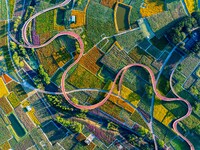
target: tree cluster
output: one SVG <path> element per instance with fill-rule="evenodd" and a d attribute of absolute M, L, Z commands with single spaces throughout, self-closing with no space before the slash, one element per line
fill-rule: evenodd
<path fill-rule="evenodd" d="M 186 38 L 186 35 L 190 33 L 192 29 L 198 26 L 197 21 L 193 16 L 186 16 L 171 29 L 168 34 L 168 39 L 169 39 L 173 42 L 171 43 L 177 44 L 182 41 Z"/>

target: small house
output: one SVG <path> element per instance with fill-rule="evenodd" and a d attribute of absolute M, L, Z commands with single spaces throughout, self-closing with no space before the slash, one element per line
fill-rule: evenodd
<path fill-rule="evenodd" d="M 93 134 L 91 134 L 86 138 L 85 142 L 87 145 L 91 145 L 90 144 L 93 140 L 95 137 Z"/>

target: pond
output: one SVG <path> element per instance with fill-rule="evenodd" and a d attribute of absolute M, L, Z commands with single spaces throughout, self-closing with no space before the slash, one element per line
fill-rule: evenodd
<path fill-rule="evenodd" d="M 118 30 L 125 30 L 129 29 L 129 17 L 130 7 L 127 6 L 122 4 L 118 4 L 117 13 L 116 11 L 116 16 L 118 28 Z"/>
<path fill-rule="evenodd" d="M 15 132 L 19 137 L 23 137 L 25 135 L 25 131 L 21 125 L 20 124 L 16 117 L 12 114 L 8 116 L 9 119 L 11 123 L 11 125 L 13 128 Z"/>

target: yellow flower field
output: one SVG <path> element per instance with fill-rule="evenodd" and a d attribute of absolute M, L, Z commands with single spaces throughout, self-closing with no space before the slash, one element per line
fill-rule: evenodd
<path fill-rule="evenodd" d="M 190 13 L 194 12 L 196 9 L 196 0 L 185 0 L 185 3 L 189 12 Z"/>
<path fill-rule="evenodd" d="M 31 111 L 27 112 L 28 115 L 31 119 L 36 125 L 40 125 L 40 123 L 38 119 L 37 118 L 34 113 L 35 113 L 35 109 L 33 108 L 32 107 Z"/>
<path fill-rule="evenodd" d="M 7 150 L 11 149 L 11 147 L 8 141 L 7 140 L 4 144 L 0 145 L 0 148 L 3 150 Z"/>
<path fill-rule="evenodd" d="M 121 92 L 121 97 L 125 99 L 130 101 L 130 104 L 131 102 L 134 106 L 138 107 L 137 106 L 140 101 L 140 97 L 138 95 L 128 88 L 126 86 L 122 85 Z M 133 113 L 135 109 L 129 104 L 123 100 L 114 96 L 111 96 L 109 99 L 109 100 L 123 108 L 128 111 L 132 113 Z M 116 84 L 115 87 L 113 91 L 113 93 L 118 94 L 118 88 Z M 107 90 L 111 89 L 111 87 L 113 83 L 114 82 L 110 82 L 108 86 L 106 88 Z"/>
<path fill-rule="evenodd" d="M 161 103 L 161 100 L 157 99 L 155 99 L 154 110 L 154 118 L 166 126 L 168 126 L 168 125 L 175 117 L 172 113 L 167 110 Z"/>
<path fill-rule="evenodd" d="M 143 6 L 145 7 L 140 9 L 140 14 L 141 12 L 142 17 L 148 17 L 152 15 L 160 13 L 164 11 L 164 1 L 162 0 L 145 0 L 145 2 Z"/>
<path fill-rule="evenodd" d="M 7 88 L 2 79 L 1 77 L 0 79 L 0 98 L 2 98 L 4 96 L 8 96 L 9 94 L 9 92 Z"/>

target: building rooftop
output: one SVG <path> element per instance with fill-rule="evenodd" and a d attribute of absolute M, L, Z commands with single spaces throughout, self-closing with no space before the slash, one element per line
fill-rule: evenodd
<path fill-rule="evenodd" d="M 88 145 L 92 142 L 95 137 L 93 134 L 91 134 L 86 138 L 85 143 Z"/>

